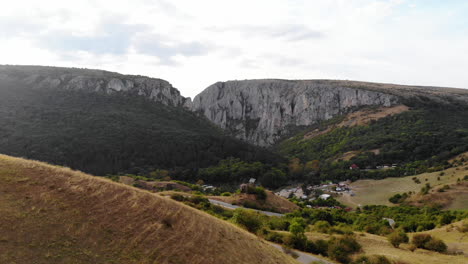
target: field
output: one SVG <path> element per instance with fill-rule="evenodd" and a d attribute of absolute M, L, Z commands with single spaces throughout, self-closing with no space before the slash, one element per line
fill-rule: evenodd
<path fill-rule="evenodd" d="M 337 199 L 349 206 L 355 207 L 359 205 L 369 205 L 373 204 L 382 205 L 393 205 L 387 200 L 392 196 L 398 193 L 413 192 L 418 193 L 425 184 L 428 183 L 433 187 L 432 192 L 445 185 L 456 184 L 458 179 L 463 179 L 465 175 L 468 175 L 468 166 L 466 165 L 447 169 L 441 172 L 425 173 L 419 175 L 396 178 L 388 178 L 380 180 L 360 180 L 353 182 L 350 186 L 356 196 L 350 196 L 349 194 L 345 194 Z M 468 188 L 465 188 L 457 193 L 445 208 L 448 209 L 468 209 Z M 420 180 L 420 184 L 418 184 L 412 179 L 415 177 Z M 446 194 L 449 195 L 450 191 Z"/>
<path fill-rule="evenodd" d="M 423 233 L 429 233 L 443 240 L 448 246 L 450 250 L 457 249 L 465 251 L 465 255 L 454 255 L 442 254 L 421 249 L 417 249 L 413 252 L 408 249 L 409 244 L 402 244 L 399 249 L 394 247 L 388 242 L 386 237 L 379 236 L 366 233 L 357 233 L 357 239 L 363 248 L 363 252 L 356 255 L 383 255 L 392 260 L 410 264 L 437 264 L 441 263 L 462 264 L 467 263 L 468 251 L 468 236 L 455 230 L 447 232 L 447 227 L 444 227 Z M 329 235 L 321 233 L 310 232 L 306 233 L 307 237 L 312 240 L 327 239 L 331 236 Z M 410 238 L 413 234 L 409 234 Z M 454 225 L 459 225 L 459 223 Z"/>
<path fill-rule="evenodd" d="M 68 169 L 27 160 L 0 155 L 0 263 L 168 263 L 275 263 L 279 264 L 296 262 L 262 240 L 231 224 L 167 198 L 128 186 Z"/>

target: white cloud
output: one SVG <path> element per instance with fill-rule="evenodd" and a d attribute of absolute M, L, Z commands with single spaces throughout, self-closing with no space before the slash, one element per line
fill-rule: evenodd
<path fill-rule="evenodd" d="M 89 0 L 70 3 L 66 1 L 51 0 L 33 1 L 17 0 L 4 2 L 0 15 L 0 63 L 11 64 L 33 64 L 98 68 L 125 73 L 147 75 L 168 80 L 186 96 L 193 96 L 214 82 L 233 79 L 262 78 L 284 78 L 299 79 L 328 78 L 429 85 L 468 87 L 468 76 L 464 72 L 468 65 L 468 35 L 463 26 L 468 22 L 459 20 L 467 10 L 468 5 L 442 4 L 444 8 L 426 5 L 420 0 L 256 0 L 221 1 L 217 0 L 166 0 L 162 1 L 142 0 L 127 1 L 119 0 Z"/>

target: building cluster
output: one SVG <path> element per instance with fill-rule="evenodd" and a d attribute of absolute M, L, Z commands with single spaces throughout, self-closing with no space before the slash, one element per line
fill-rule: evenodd
<path fill-rule="evenodd" d="M 314 185 L 291 187 L 282 189 L 275 194 L 285 198 L 292 198 L 294 197 L 298 199 L 312 201 L 316 199 L 321 199 L 326 200 L 332 196 L 341 194 L 348 193 L 352 196 L 354 196 L 354 194 L 348 185 L 352 182 L 348 181 L 345 181 L 337 183 L 329 182 L 318 185 Z"/>

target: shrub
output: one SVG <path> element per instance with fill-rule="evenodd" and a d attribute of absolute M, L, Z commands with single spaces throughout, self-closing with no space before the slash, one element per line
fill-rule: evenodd
<path fill-rule="evenodd" d="M 432 236 L 428 234 L 417 234 L 413 236 L 411 243 L 417 247 L 418 248 L 424 248 L 424 245 L 432 239 Z"/>
<path fill-rule="evenodd" d="M 434 251 L 438 252 L 443 253 L 447 251 L 447 246 L 442 240 L 434 238 L 431 239 L 431 240 L 424 244 L 424 248 L 428 250 Z"/>
<path fill-rule="evenodd" d="M 307 239 L 305 235 L 304 234 L 301 234 L 297 235 L 289 235 L 284 238 L 284 244 L 289 247 L 297 249 L 303 251 L 305 250 L 307 242 Z"/>
<path fill-rule="evenodd" d="M 387 237 L 390 243 L 396 248 L 398 248 L 401 243 L 407 243 L 409 240 L 408 236 L 403 232 L 399 232 L 397 231 L 392 233 Z"/>
<path fill-rule="evenodd" d="M 260 230 L 263 225 L 263 223 L 261 215 L 257 212 L 251 210 L 247 210 L 239 208 L 234 210 L 234 214 L 232 218 L 232 221 L 237 224 L 244 228 L 250 232 L 255 233 Z"/>
<path fill-rule="evenodd" d="M 435 238 L 428 234 L 416 234 L 418 235 L 414 235 L 412 240 L 412 244 L 418 248 L 421 248 L 442 253 L 447 251 L 447 246 L 442 240 Z"/>
<path fill-rule="evenodd" d="M 247 191 L 248 194 L 252 194 L 256 195 L 256 199 L 261 200 L 265 200 L 267 196 L 265 189 L 262 187 L 260 187 L 248 186 Z"/>
<path fill-rule="evenodd" d="M 265 239 L 269 241 L 281 244 L 285 243 L 284 242 L 284 235 L 281 234 L 277 232 L 270 232 L 266 235 Z"/>
<path fill-rule="evenodd" d="M 300 234 L 303 234 L 304 233 L 304 229 L 303 226 L 296 222 L 293 222 L 289 227 L 289 232 L 290 232 L 294 235 L 296 236 Z"/>
<path fill-rule="evenodd" d="M 180 194 L 175 193 L 170 196 L 173 200 L 180 201 L 184 201 L 185 199 L 185 197 L 184 196 Z"/>
<path fill-rule="evenodd" d="M 318 232 L 324 233 L 328 233 L 331 227 L 332 226 L 328 223 L 330 222 L 319 220 L 321 221 L 317 221 L 314 225 L 314 229 Z"/>
<path fill-rule="evenodd" d="M 229 192 L 225 192 L 221 193 L 221 196 L 231 196 L 233 195 Z"/>
<path fill-rule="evenodd" d="M 337 261 L 344 263 L 350 263 L 350 255 L 357 252 L 361 251 L 361 246 L 356 240 L 353 236 L 346 235 L 340 238 L 333 237 L 329 242 L 328 249 L 328 256 Z"/>
<path fill-rule="evenodd" d="M 328 256 L 328 242 L 326 240 L 320 239 L 316 241 L 315 242 L 315 249 L 316 251 L 312 253 L 314 253 L 319 254 L 324 256 Z"/>
<path fill-rule="evenodd" d="M 356 259 L 353 263 L 354 264 L 392 264 L 392 263 L 387 257 L 380 255 L 373 255 L 371 256 L 362 256 Z"/>

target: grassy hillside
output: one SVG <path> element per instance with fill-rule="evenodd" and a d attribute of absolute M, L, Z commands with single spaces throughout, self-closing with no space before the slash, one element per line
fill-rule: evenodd
<path fill-rule="evenodd" d="M 151 193 L 68 169 L 36 162 L 0 155 L 0 263 L 214 263 L 295 263 L 295 261 L 256 237 L 230 224 L 187 206 Z"/>
<path fill-rule="evenodd" d="M 429 251 L 422 249 L 418 249 L 413 252 L 408 249 L 408 245 L 402 245 L 398 248 L 393 247 L 388 241 L 386 237 L 365 233 L 359 233 L 363 235 L 357 235 L 356 238 L 359 244 L 362 245 L 362 251 L 354 256 L 354 259 L 362 255 L 382 255 L 397 263 L 414 264 L 432 264 L 445 263 L 462 264 L 466 263 L 466 257 L 462 255 L 450 255 Z M 310 240 L 315 241 L 322 239 L 329 239 L 332 235 L 314 232 L 309 232 L 305 234 Z M 436 236 L 445 242 L 451 245 L 443 236 Z M 465 246 L 468 245 L 466 241 L 461 243 Z"/>
<path fill-rule="evenodd" d="M 418 174 L 424 172 L 438 170 L 445 168 L 449 159 L 467 150 L 468 142 L 468 107 L 442 105 L 434 103 L 431 107 L 427 106 L 419 106 L 403 112 L 356 125 L 339 125 L 346 117 L 338 117 L 318 125 L 280 143 L 278 147 L 278 152 L 290 158 L 299 158 L 302 163 L 315 162 L 319 164 L 309 173 L 304 175 L 306 179 L 339 180 L 369 178 L 373 179 Z M 384 170 L 377 170 L 378 166 L 396 164 L 396 169 Z M 353 164 L 357 164 L 360 169 L 355 171 L 348 168 Z"/>
<path fill-rule="evenodd" d="M 136 173 L 146 172 L 159 168 L 177 168 L 182 178 L 185 174 L 191 175 L 198 168 L 216 164 L 221 160 L 231 156 L 250 161 L 263 161 L 274 162 L 278 157 L 266 151 L 226 136 L 217 128 L 206 120 L 182 109 L 153 102 L 139 96 L 109 95 L 98 93 L 44 89 L 37 90 L 15 83 L 1 82 L 0 87 L 0 149 L 2 153 L 50 162 L 101 175 L 121 172 Z"/>
<path fill-rule="evenodd" d="M 353 182 L 350 186 L 355 195 L 353 196 L 346 194 L 338 198 L 339 201 L 354 207 L 358 205 L 371 205 L 375 204 L 382 205 L 392 205 L 388 199 L 397 193 L 401 194 L 409 192 L 419 193 L 427 182 L 433 188 L 427 196 L 434 195 L 440 195 L 451 199 L 442 206 L 446 209 L 468 209 L 468 188 L 464 187 L 466 185 L 460 185 L 460 188 L 451 188 L 458 190 L 459 193 L 450 198 L 452 189 L 448 192 L 438 193 L 437 190 L 445 185 L 456 185 L 458 179 L 463 179 L 468 173 L 468 162 L 467 164 L 447 169 L 439 172 L 425 173 L 413 176 L 401 177 L 397 178 L 393 177 L 380 180 L 360 180 Z M 433 204 L 437 203 L 437 200 L 432 200 Z"/>

